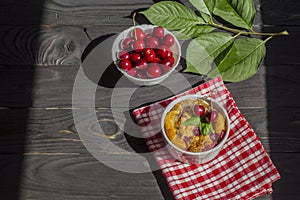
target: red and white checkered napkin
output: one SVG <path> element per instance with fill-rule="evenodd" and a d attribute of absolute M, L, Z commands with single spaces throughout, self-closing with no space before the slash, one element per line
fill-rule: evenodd
<path fill-rule="evenodd" d="M 150 152 L 152 151 L 173 193 L 175 199 L 203 199 L 207 200 L 218 199 L 235 199 L 239 200 L 246 199 L 253 199 L 267 193 L 272 193 L 272 183 L 281 178 L 279 174 L 253 130 L 238 109 L 231 95 L 225 86 L 221 78 L 217 78 L 211 80 L 184 93 L 160 102 L 134 110 L 133 114 L 138 124 L 142 126 L 142 134 L 150 136 L 145 139 Z M 164 108 L 173 100 L 183 95 L 196 93 L 207 94 L 213 90 L 216 92 L 213 97 L 224 105 L 227 111 L 231 122 L 230 126 L 231 130 L 228 140 L 221 151 L 215 159 L 207 163 L 199 165 L 194 165 L 184 164 L 174 160 L 168 152 L 163 148 L 164 142 L 161 133 L 152 134 L 160 125 L 160 119 Z"/>

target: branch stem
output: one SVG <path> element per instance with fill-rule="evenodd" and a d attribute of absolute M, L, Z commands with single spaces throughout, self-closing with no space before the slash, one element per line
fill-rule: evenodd
<path fill-rule="evenodd" d="M 240 35 L 242 34 L 243 35 L 253 35 L 268 36 L 272 36 L 285 35 L 289 35 L 289 34 L 286 30 L 281 32 L 275 33 L 266 33 L 262 32 L 248 31 L 250 32 L 246 31 L 242 31 L 238 29 L 227 27 L 213 22 L 211 23 L 206 24 L 209 25 L 213 27 L 225 30 L 230 32 L 237 33 Z"/>

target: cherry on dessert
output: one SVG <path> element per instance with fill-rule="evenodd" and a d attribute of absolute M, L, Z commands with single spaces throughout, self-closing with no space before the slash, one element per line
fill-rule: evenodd
<path fill-rule="evenodd" d="M 145 32 L 140 28 L 137 28 L 133 29 L 132 33 L 132 37 L 136 38 L 136 40 L 143 40 L 146 36 Z"/>
<path fill-rule="evenodd" d="M 138 60 L 136 64 L 136 68 L 140 70 L 143 70 L 147 68 L 147 64 L 146 60 L 142 59 Z"/>
<path fill-rule="evenodd" d="M 219 134 L 215 133 L 211 133 L 209 136 L 212 141 L 218 141 L 219 138 Z"/>
<path fill-rule="evenodd" d="M 160 47 L 161 48 L 156 49 L 157 58 L 158 57 L 162 59 L 166 58 L 167 56 L 168 58 L 168 52 L 171 50 L 166 46 L 164 45 Z"/>
<path fill-rule="evenodd" d="M 145 48 L 145 44 L 143 40 L 138 40 L 134 41 L 132 45 L 132 49 L 136 51 L 136 52 L 140 52 Z"/>
<path fill-rule="evenodd" d="M 127 52 L 123 50 L 124 51 L 119 52 L 118 57 L 120 59 L 129 59 L 130 58 L 130 54 Z"/>
<path fill-rule="evenodd" d="M 120 68 L 126 71 L 130 71 L 128 70 L 132 69 L 132 67 L 131 62 L 127 59 L 123 59 L 125 60 L 120 60 L 119 64 Z"/>
<path fill-rule="evenodd" d="M 169 47 L 173 46 L 175 42 L 175 41 L 174 37 L 170 34 L 168 34 L 164 36 L 163 40 L 163 44 L 164 44 Z"/>
<path fill-rule="evenodd" d="M 143 50 L 142 53 L 144 59 L 148 62 L 153 62 L 154 58 L 156 57 L 155 52 L 154 50 L 150 48 L 147 48 Z"/>
<path fill-rule="evenodd" d="M 121 44 L 122 49 L 128 49 L 131 45 L 134 40 L 131 36 L 130 38 L 127 38 L 122 41 L 122 46 Z"/>
<path fill-rule="evenodd" d="M 147 44 L 145 44 L 147 48 L 157 48 L 159 46 L 159 42 L 157 38 L 152 36 L 148 38 L 145 40 L 145 43 Z"/>
<path fill-rule="evenodd" d="M 195 136 L 199 136 L 200 134 L 200 132 L 198 126 L 194 128 L 193 131 L 193 135 Z"/>
<path fill-rule="evenodd" d="M 141 59 L 141 55 L 139 53 L 135 52 L 134 51 L 131 55 L 130 60 L 135 63 L 139 60 Z"/>
<path fill-rule="evenodd" d="M 135 77 L 137 73 L 137 69 L 133 68 L 131 69 L 128 71 L 127 70 L 127 74 L 134 77 L 134 75 Z"/>
<path fill-rule="evenodd" d="M 147 76 L 150 78 L 156 78 L 160 76 L 161 74 L 161 69 L 158 65 L 154 64 L 150 66 L 147 71 Z"/>
<path fill-rule="evenodd" d="M 218 116 L 218 112 L 214 110 L 210 112 L 209 112 L 207 117 L 209 122 L 215 122 Z"/>
<path fill-rule="evenodd" d="M 164 35 L 164 28 L 160 26 L 158 27 L 153 28 L 152 34 L 157 37 L 160 38 L 162 38 Z"/>
<path fill-rule="evenodd" d="M 194 106 L 194 111 L 195 115 L 200 116 L 200 117 L 204 116 L 205 112 L 205 110 L 204 106 L 198 104 Z"/>

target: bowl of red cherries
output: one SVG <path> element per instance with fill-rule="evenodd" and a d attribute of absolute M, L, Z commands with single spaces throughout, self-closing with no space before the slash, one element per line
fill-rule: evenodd
<path fill-rule="evenodd" d="M 141 25 L 137 26 L 134 26 L 121 32 L 115 40 L 112 47 L 112 57 L 117 69 L 133 82 L 140 85 L 154 85 L 159 83 L 166 79 L 175 69 L 179 63 L 181 52 L 180 44 L 173 34 L 161 26 L 145 25 Z"/>

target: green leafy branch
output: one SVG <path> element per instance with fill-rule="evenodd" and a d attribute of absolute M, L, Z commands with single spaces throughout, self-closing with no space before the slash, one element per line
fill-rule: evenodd
<path fill-rule="evenodd" d="M 215 77 L 221 75 L 224 81 L 236 82 L 244 80 L 253 76 L 257 71 L 266 54 L 266 50 L 265 43 L 275 36 L 284 35 L 288 35 L 288 31 L 284 31 L 277 33 L 267 33 L 255 32 L 252 27 L 256 11 L 252 0 L 190 0 L 190 3 L 197 9 L 197 13 L 184 5 L 173 1 L 163 1 L 152 5 L 149 9 L 142 12 L 150 22 L 156 25 L 164 27 L 172 31 L 178 39 L 183 40 L 192 39 L 187 47 L 186 56 L 187 67 L 184 72 L 187 72 L 206 75 L 209 77 Z M 228 27 L 220 23 L 216 23 L 215 16 L 217 16 L 236 27 L 237 28 Z M 251 36 L 249 35 L 270 36 L 264 40 L 251 37 L 241 37 L 242 35 Z M 223 32 L 217 32 L 214 30 L 223 30 Z"/>

